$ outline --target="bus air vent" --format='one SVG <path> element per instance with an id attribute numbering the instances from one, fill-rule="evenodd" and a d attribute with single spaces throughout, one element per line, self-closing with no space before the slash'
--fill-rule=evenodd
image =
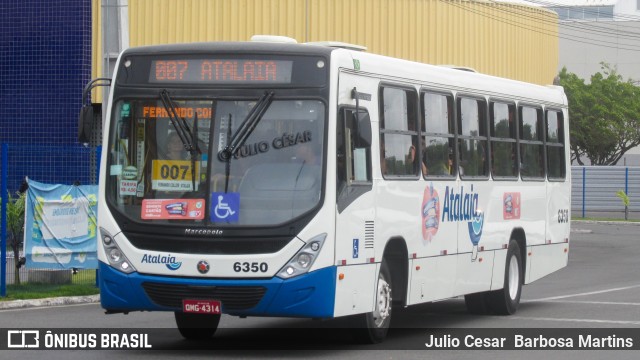
<path id="1" fill-rule="evenodd" d="M 455 65 L 439 65 L 439 66 L 453 69 L 458 70 L 464 71 L 477 73 L 478 72 L 474 69 L 470 67 L 461 66 Z"/>
<path id="2" fill-rule="evenodd" d="M 284 36 L 268 35 L 254 35 L 250 38 L 252 42 L 262 42 L 281 43 L 285 43 L 296 44 L 298 40 L 288 37 Z"/>
<path id="3" fill-rule="evenodd" d="M 356 51 L 366 52 L 367 51 L 367 47 L 365 46 L 347 43 L 334 41 L 321 41 L 319 42 L 307 42 L 303 44 L 331 47 L 338 48 L 339 48 Z"/>
<path id="4" fill-rule="evenodd" d="M 365 249 L 373 249 L 374 247 L 374 221 L 365 221 Z"/>

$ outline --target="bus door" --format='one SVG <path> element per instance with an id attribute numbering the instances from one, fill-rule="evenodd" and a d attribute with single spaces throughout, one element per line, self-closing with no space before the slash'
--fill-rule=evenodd
<path id="1" fill-rule="evenodd" d="M 374 286 L 377 274 L 377 264 L 375 263 L 374 232 L 375 207 L 372 177 L 371 124 L 369 111 L 372 102 L 358 100 L 357 107 L 352 94 L 356 94 L 357 90 L 352 92 L 355 85 L 345 87 L 349 90 L 340 93 L 344 98 L 339 98 L 339 103 L 344 104 L 338 107 L 336 135 L 336 259 L 344 278 L 337 283 L 335 316 L 369 312 L 373 309 Z M 344 89 L 344 83 L 341 77 L 341 89 Z"/>

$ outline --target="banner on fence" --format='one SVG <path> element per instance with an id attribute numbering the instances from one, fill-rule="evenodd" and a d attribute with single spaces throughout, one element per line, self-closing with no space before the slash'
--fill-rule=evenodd
<path id="1" fill-rule="evenodd" d="M 29 187 L 25 204 L 25 230 L 24 249 L 27 268 L 66 269 L 76 268 L 85 269 L 92 269 L 97 268 L 97 185 L 68 186 L 62 185 L 43 184 L 32 180 L 28 180 Z"/>

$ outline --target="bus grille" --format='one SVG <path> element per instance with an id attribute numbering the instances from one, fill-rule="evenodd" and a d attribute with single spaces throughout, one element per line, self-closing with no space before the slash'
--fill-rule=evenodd
<path id="1" fill-rule="evenodd" d="M 199 286 L 168 284 L 153 283 L 145 282 L 142 285 L 146 293 L 153 302 L 159 305 L 178 309 L 182 309 L 182 299 L 202 299 L 219 300 L 225 310 L 245 310 L 255 307 L 260 301 L 266 292 L 266 288 L 260 286 L 248 287 L 214 286 Z"/>

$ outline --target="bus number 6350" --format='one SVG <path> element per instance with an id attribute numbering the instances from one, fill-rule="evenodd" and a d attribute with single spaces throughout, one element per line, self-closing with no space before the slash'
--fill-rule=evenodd
<path id="1" fill-rule="evenodd" d="M 257 262 L 250 262 L 252 263 L 246 262 L 235 262 L 233 266 L 233 270 L 236 272 L 262 272 L 264 273 L 268 271 L 268 264 L 264 262 L 259 263 Z"/>

